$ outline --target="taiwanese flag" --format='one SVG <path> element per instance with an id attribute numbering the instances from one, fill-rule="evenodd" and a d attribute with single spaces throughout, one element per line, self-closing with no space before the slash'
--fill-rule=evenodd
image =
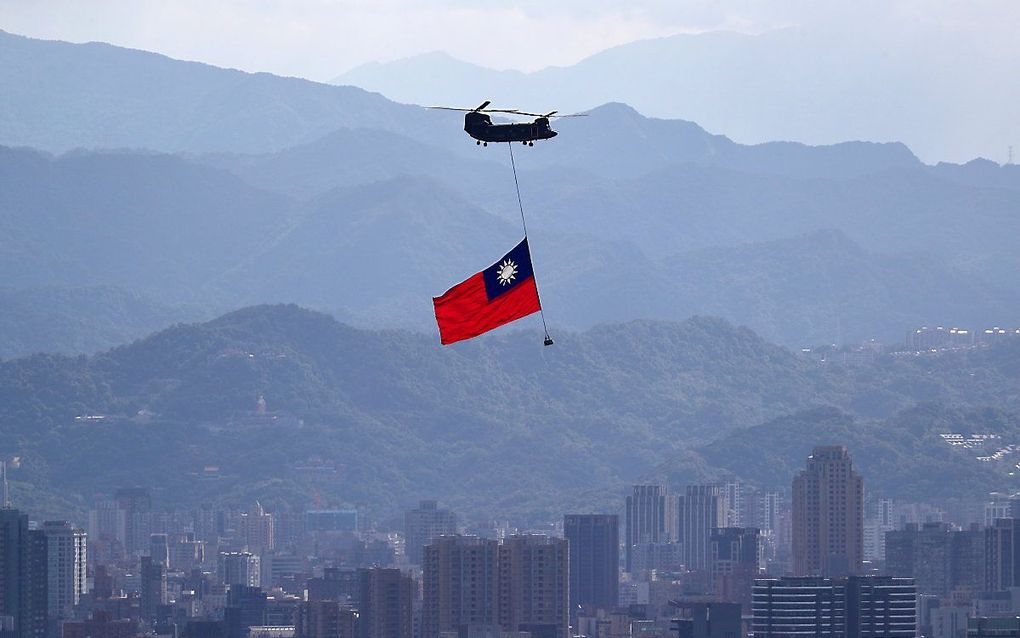
<path id="1" fill-rule="evenodd" d="M 450 289 L 441 296 L 433 298 L 436 317 L 442 344 L 447 345 L 459 341 L 469 339 L 541 310 L 526 236 L 521 242 L 501 259 L 489 267 Z"/>

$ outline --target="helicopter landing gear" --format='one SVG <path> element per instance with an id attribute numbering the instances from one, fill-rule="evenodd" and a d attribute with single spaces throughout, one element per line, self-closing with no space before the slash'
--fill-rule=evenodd
<path id="1" fill-rule="evenodd" d="M 487 147 L 487 142 L 484 142 L 482 143 L 483 147 Z"/>
<path id="2" fill-rule="evenodd" d="M 527 146 L 528 144 L 528 142 L 523 140 L 522 145 Z"/>
<path id="3" fill-rule="evenodd" d="M 476 145 L 481 145 L 481 142 L 480 141 L 476 141 Z"/>
<path id="4" fill-rule="evenodd" d="M 534 146 L 534 142 L 533 141 L 528 143 L 528 146 L 532 147 Z"/>

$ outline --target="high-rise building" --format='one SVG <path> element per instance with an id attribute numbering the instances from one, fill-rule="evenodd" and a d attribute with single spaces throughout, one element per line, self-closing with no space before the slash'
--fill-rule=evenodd
<path id="1" fill-rule="evenodd" d="M 171 564 L 171 555 L 168 535 L 164 533 L 156 533 L 150 535 L 149 550 L 149 555 L 153 561 L 158 563 L 168 570 Z"/>
<path id="2" fill-rule="evenodd" d="M 167 604 L 167 574 L 163 564 L 146 555 L 140 558 L 140 583 L 139 616 L 143 622 L 150 623 L 155 622 L 160 605 Z"/>
<path id="3" fill-rule="evenodd" d="M 402 573 L 400 569 L 371 568 L 358 570 L 360 584 L 358 630 L 358 638 L 411 638 L 413 629 L 412 602 L 416 585 L 410 576 Z"/>
<path id="4" fill-rule="evenodd" d="M 226 585 L 240 585 L 254 587 L 259 587 L 261 583 L 260 564 L 260 557 L 250 552 L 220 552 L 218 559 L 218 571 L 220 582 Z"/>
<path id="5" fill-rule="evenodd" d="M 838 576 L 858 573 L 863 556 L 863 478 L 853 470 L 851 457 L 844 446 L 821 446 L 815 448 L 807 460 L 807 467 L 793 479 L 793 571 L 796 576 Z"/>
<path id="6" fill-rule="evenodd" d="M 913 578 L 919 593 L 927 595 L 946 596 L 955 589 L 963 587 L 975 591 L 984 590 L 984 535 L 978 530 L 955 531 L 947 523 L 931 522 L 920 527 L 914 523 L 909 524 L 902 530 L 886 532 L 886 552 L 885 571 L 887 575 Z"/>
<path id="7" fill-rule="evenodd" d="M 660 485 L 634 485 L 632 493 L 626 500 L 626 519 L 625 542 L 626 570 L 632 572 L 632 548 L 639 543 L 662 543 L 672 540 L 672 535 L 674 507 L 665 487 Z"/>
<path id="8" fill-rule="evenodd" d="M 15 509 L 3 508 L 0 512 L 0 615 L 9 617 L 8 635 L 18 638 L 45 638 L 47 625 L 48 591 L 48 572 L 47 539 L 42 530 L 30 530 L 28 516 Z"/>
<path id="9" fill-rule="evenodd" d="M 274 520 L 272 514 L 268 514 L 257 500 L 249 512 L 241 514 L 240 520 L 241 532 L 247 550 L 259 554 L 275 550 Z"/>
<path id="10" fill-rule="evenodd" d="M 567 514 L 564 518 L 564 535 L 569 544 L 570 589 L 570 612 L 576 615 L 579 606 L 588 610 L 611 609 L 617 606 L 619 597 L 619 543 L 618 516 L 602 514 Z"/>
<path id="11" fill-rule="evenodd" d="M 499 548 L 499 623 L 505 631 L 529 631 L 534 638 L 569 638 L 569 593 L 568 540 L 535 534 L 531 535 L 518 535 L 507 537 Z"/>
<path id="12" fill-rule="evenodd" d="M 686 487 L 685 492 L 678 500 L 678 539 L 681 543 L 685 566 L 690 570 L 708 571 L 711 567 L 711 538 L 712 530 L 726 526 L 727 514 L 727 503 L 725 493 L 722 487 L 715 485 L 695 485 Z"/>
<path id="13" fill-rule="evenodd" d="M 725 521 L 720 523 L 719 527 L 741 527 L 745 526 L 746 511 L 745 506 L 745 499 L 747 488 L 739 482 L 730 482 L 723 485 L 723 495 L 725 499 L 725 506 L 726 514 Z"/>
<path id="14" fill-rule="evenodd" d="M 911 578 L 876 577 L 849 577 L 846 582 L 846 614 L 848 638 L 911 638 L 917 635 L 917 591 Z"/>
<path id="15" fill-rule="evenodd" d="M 151 530 L 151 494 L 147 488 L 122 488 L 115 491 L 114 498 L 117 509 L 122 512 L 124 538 L 120 539 L 127 555 L 135 555 L 148 550 Z"/>
<path id="16" fill-rule="evenodd" d="M 994 520 L 992 525 L 985 530 L 985 565 L 986 589 L 993 591 L 1002 591 L 1012 587 L 1020 587 L 1020 519 L 1003 518 Z"/>
<path id="17" fill-rule="evenodd" d="M 455 632 L 463 624 L 493 625 L 498 623 L 498 541 L 468 536 L 441 536 L 425 547 L 423 557 L 423 595 L 422 638 L 438 638 L 441 632 Z"/>
<path id="18" fill-rule="evenodd" d="M 433 500 L 423 500 L 416 509 L 410 510 L 405 513 L 405 551 L 409 561 L 413 564 L 420 565 L 424 547 L 437 537 L 447 535 L 455 535 L 457 531 L 457 517 L 452 511 L 438 508 L 437 502 Z"/>
<path id="19" fill-rule="evenodd" d="M 884 577 L 866 577 L 852 576 L 847 578 L 835 578 L 801 577 L 757 580 L 754 586 L 752 628 L 756 638 L 795 638 L 818 637 L 845 638 L 913 638 L 916 634 L 916 617 L 917 595 L 911 579 Z"/>
<path id="20" fill-rule="evenodd" d="M 782 578 L 778 579 L 760 579 L 755 582 L 753 592 L 753 619 L 752 626 L 754 638 L 791 638 L 795 636 L 845 638 L 846 614 L 845 582 L 819 578 Z"/>
<path id="21" fill-rule="evenodd" d="M 711 573 L 717 595 L 723 600 L 740 604 L 749 610 L 751 606 L 751 597 L 754 581 L 759 575 L 761 548 L 759 530 L 755 528 L 730 528 L 713 529 L 710 542 L 711 550 Z"/>
<path id="22" fill-rule="evenodd" d="M 78 604 L 82 594 L 86 593 L 86 534 L 84 530 L 76 528 L 66 521 L 45 521 L 42 526 L 42 530 L 46 537 L 47 545 L 48 613 L 51 617 L 62 619 L 69 618 L 74 606 Z"/>
<path id="23" fill-rule="evenodd" d="M 297 608 L 294 621 L 295 627 L 294 638 L 357 638 L 357 631 L 359 616 L 359 612 L 334 600 L 315 600 L 301 602 Z"/>
<path id="24" fill-rule="evenodd" d="M 190 532 L 186 534 L 170 547 L 170 565 L 172 565 L 174 570 L 187 573 L 196 568 L 200 567 L 205 561 L 205 555 L 206 545 L 204 541 L 196 540 L 194 534 Z"/>
<path id="25" fill-rule="evenodd" d="M 250 627 L 264 624 L 267 610 L 267 595 L 260 587 L 235 584 L 231 584 L 227 592 L 227 598 L 224 610 L 224 626 L 227 638 L 246 638 Z"/>

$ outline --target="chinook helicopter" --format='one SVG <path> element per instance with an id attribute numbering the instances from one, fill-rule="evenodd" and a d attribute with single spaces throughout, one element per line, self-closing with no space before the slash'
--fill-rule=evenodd
<path id="1" fill-rule="evenodd" d="M 487 146 L 489 142 L 498 143 L 504 142 L 508 143 L 519 142 L 527 146 L 534 146 L 534 141 L 549 139 L 559 134 L 550 127 L 550 118 L 579 117 L 587 115 L 582 113 L 565 115 L 557 115 L 557 111 L 541 114 L 525 112 L 515 109 L 487 109 L 491 101 L 486 101 L 473 109 L 438 106 L 429 108 L 465 112 L 464 130 L 475 140 L 477 145 Z M 501 113 L 537 118 L 531 122 L 499 124 L 494 125 L 488 113 Z"/>

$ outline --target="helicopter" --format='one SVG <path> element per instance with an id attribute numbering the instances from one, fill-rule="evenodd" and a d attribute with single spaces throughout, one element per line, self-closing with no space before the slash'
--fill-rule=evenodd
<path id="1" fill-rule="evenodd" d="M 498 143 L 504 142 L 508 143 L 519 142 L 527 146 L 534 146 L 534 141 L 554 138 L 558 133 L 550 128 L 550 119 L 557 117 L 579 117 L 587 115 L 582 113 L 565 115 L 557 115 L 557 111 L 541 114 L 525 112 L 515 109 L 487 109 L 491 101 L 486 101 L 473 109 L 438 106 L 428 108 L 465 112 L 464 130 L 475 140 L 477 145 L 487 146 L 489 142 Z M 500 124 L 494 124 L 487 113 L 502 113 L 537 118 L 531 122 Z"/>

